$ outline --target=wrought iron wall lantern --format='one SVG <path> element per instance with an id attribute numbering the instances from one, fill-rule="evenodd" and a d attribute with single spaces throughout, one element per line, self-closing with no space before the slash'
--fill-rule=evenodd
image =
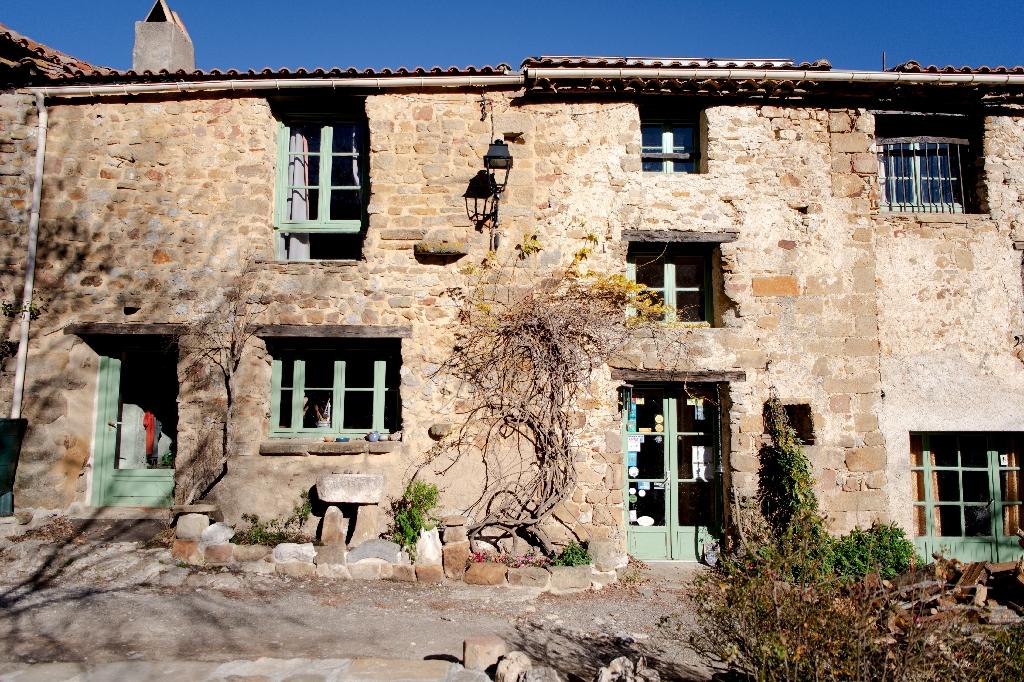
<path id="1" fill-rule="evenodd" d="M 500 139 L 496 139 L 490 145 L 484 157 L 484 170 L 478 172 L 471 180 L 464 195 L 468 218 L 480 229 L 488 226 L 490 233 L 490 249 L 495 250 L 498 244 L 499 208 L 501 196 L 505 190 L 510 172 L 513 166 L 513 158 L 507 144 Z"/>

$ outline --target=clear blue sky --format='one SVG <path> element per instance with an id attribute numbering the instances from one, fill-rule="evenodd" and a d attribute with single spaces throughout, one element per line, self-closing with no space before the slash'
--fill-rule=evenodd
<path id="1" fill-rule="evenodd" d="M 511 63 L 516 68 L 524 57 L 542 54 L 584 54 L 648 56 L 829 58 L 837 68 L 879 68 L 883 48 L 890 65 L 913 58 L 926 64 L 1024 64 L 1024 0 L 869 0 L 834 2 L 830 0 L 634 1 L 561 2 L 557 0 L 516 2 L 371 0 L 169 0 L 192 34 L 199 68 L 328 67 L 385 67 Z M 38 2 L 7 0 L 0 9 L 0 21 L 35 39 L 93 63 L 129 69 L 134 23 L 147 13 L 153 0 L 47 0 Z"/>

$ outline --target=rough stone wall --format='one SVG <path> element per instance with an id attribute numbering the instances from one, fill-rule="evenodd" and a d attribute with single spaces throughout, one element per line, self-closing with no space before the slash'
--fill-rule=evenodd
<path id="1" fill-rule="evenodd" d="M 522 132 L 502 210 L 502 258 L 515 258 L 515 244 L 535 233 L 544 249 L 520 266 L 525 278 L 569 261 L 589 233 L 599 237 L 590 268 L 625 272 L 623 229 L 737 231 L 739 239 L 721 246 L 721 282 L 715 327 L 669 329 L 628 349 L 616 364 L 649 369 L 744 370 L 747 380 L 728 386 L 727 478 L 741 495 L 755 491 L 764 402 L 773 386 L 783 401 L 811 404 L 818 439 L 810 451 L 820 496 L 836 531 L 888 517 L 907 523 L 910 490 L 904 470 L 907 431 L 938 427 L 919 405 L 960 414 L 958 428 L 1006 427 L 1019 417 L 1004 405 L 998 419 L 982 422 L 948 405 L 940 386 L 961 382 L 965 365 L 976 368 L 962 405 L 1009 403 L 1022 373 L 1005 340 L 1021 326 L 1020 254 L 1009 247 L 1010 228 L 1021 230 L 1021 119 L 1009 114 L 987 121 L 991 216 L 941 222 L 877 215 L 872 116 L 863 110 L 765 106 L 712 106 L 705 111 L 705 174 L 657 176 L 640 172 L 640 117 L 635 103 L 523 102 L 506 93 L 489 93 L 488 120 L 480 120 L 480 94 L 420 93 L 368 96 L 371 202 L 362 262 L 274 263 L 272 222 L 276 123 L 266 100 L 244 97 L 53 104 L 44 190 L 40 291 L 49 307 L 34 329 L 28 409 L 33 426 L 19 476 L 19 504 L 53 506 L 85 501 L 97 355 L 86 343 L 60 331 L 69 322 L 187 322 L 214 308 L 247 253 L 258 257 L 258 286 L 272 295 L 267 321 L 288 324 L 409 325 L 413 336 L 402 343 L 401 385 L 404 441 L 382 453 L 317 457 L 258 454 L 269 428 L 270 357 L 257 339 L 242 366 L 233 451 L 226 476 L 212 493 L 233 520 L 247 511 L 283 516 L 322 471 L 383 472 L 394 496 L 433 444 L 426 431 L 433 423 L 451 421 L 455 403 L 432 376 L 451 346 L 456 307 L 447 290 L 467 283 L 460 266 L 484 258 L 488 241 L 466 219 L 463 195 L 493 135 Z M 613 381 L 605 371 L 581 406 L 580 486 L 557 514 L 556 536 L 567 526 L 586 538 L 624 536 L 621 442 Z M 214 383 L 204 390 L 182 375 L 179 462 L 186 462 L 215 423 L 224 399 Z M 446 509 L 464 508 L 478 491 L 477 472 L 467 466 L 441 478 Z M 453 265 L 415 257 L 416 241 L 466 241 L 471 253 Z M 8 258 L 21 263 L 16 239 Z"/>
<path id="2" fill-rule="evenodd" d="M 37 124 L 34 100 L 31 96 L 18 94 L 0 94 L 0 242 L 6 247 L 0 257 L 0 301 L 11 303 L 19 301 L 23 284 L 24 262 L 20 254 L 24 254 L 31 203 L 31 193 L 36 147 Z M 0 358 L 0 407 L 4 407 L 6 417 L 12 399 L 14 358 Z M 16 341 L 18 333 L 18 318 L 0 317 L 0 339 Z"/>

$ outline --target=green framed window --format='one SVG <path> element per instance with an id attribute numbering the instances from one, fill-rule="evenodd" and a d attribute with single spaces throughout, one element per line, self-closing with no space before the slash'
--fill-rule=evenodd
<path id="1" fill-rule="evenodd" d="M 691 121 L 655 120 L 642 120 L 641 125 L 642 148 L 641 152 L 643 172 L 651 173 L 699 173 L 699 150 L 698 125 Z"/>
<path id="2" fill-rule="evenodd" d="M 366 140 L 366 126 L 359 121 L 301 117 L 280 122 L 278 134 L 277 199 L 275 206 L 275 226 L 278 236 L 278 254 L 281 259 L 291 260 L 333 258 L 345 250 L 344 246 L 363 230 L 367 195 Z"/>
<path id="3" fill-rule="evenodd" d="M 920 547 L 929 553 L 937 549 L 962 560 L 1000 560 L 1003 552 L 1019 554 L 1016 532 L 1021 526 L 1021 457 L 1022 433 L 911 433 L 911 481 L 914 509 L 914 533 Z"/>
<path id="4" fill-rule="evenodd" d="M 399 368 L 400 352 L 398 342 L 390 339 L 378 339 L 371 343 L 275 343 L 272 348 L 271 436 L 282 437 L 313 436 L 349 436 L 361 437 L 372 431 L 384 434 L 400 430 Z"/>
<path id="5" fill-rule="evenodd" d="M 667 321 L 698 322 L 710 323 L 713 318 L 712 302 L 710 297 L 711 283 L 711 249 L 697 247 L 678 247 L 662 244 L 631 248 L 627 260 L 627 276 L 633 281 L 646 286 L 668 307 Z"/>

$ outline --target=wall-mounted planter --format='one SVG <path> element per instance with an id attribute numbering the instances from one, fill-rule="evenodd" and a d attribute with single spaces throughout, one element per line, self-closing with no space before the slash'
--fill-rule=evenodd
<path id="1" fill-rule="evenodd" d="M 461 241 L 419 241 L 414 246 L 414 254 L 418 257 L 452 259 L 456 259 L 468 254 L 468 249 L 466 243 Z"/>

